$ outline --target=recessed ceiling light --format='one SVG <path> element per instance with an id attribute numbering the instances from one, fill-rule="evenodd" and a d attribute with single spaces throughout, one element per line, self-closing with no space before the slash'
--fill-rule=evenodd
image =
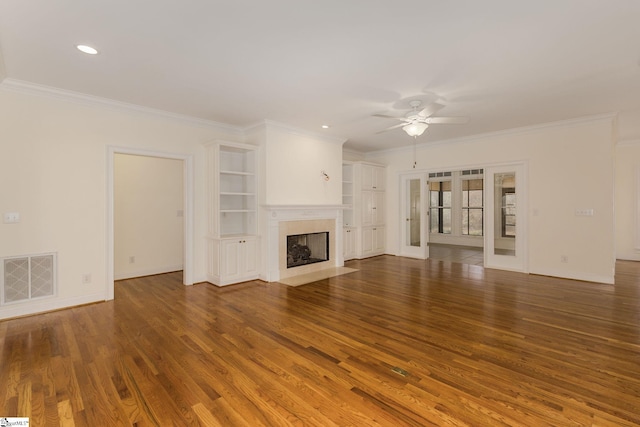
<path id="1" fill-rule="evenodd" d="M 76 48 L 81 51 L 88 54 L 92 55 L 96 55 L 98 52 L 96 49 L 90 46 L 84 45 L 77 45 Z"/>
<path id="2" fill-rule="evenodd" d="M 322 125 L 321 127 L 324 129 L 327 129 L 331 126 L 327 125 Z"/>

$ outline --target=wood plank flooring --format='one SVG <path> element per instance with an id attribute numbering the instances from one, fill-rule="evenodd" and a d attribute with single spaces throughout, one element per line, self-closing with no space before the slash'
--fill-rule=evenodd
<path id="1" fill-rule="evenodd" d="M 243 426 L 640 426 L 640 263 L 618 262 L 615 286 L 483 269 L 472 265 L 384 256 L 346 263 L 358 271 L 298 287 L 255 281 L 223 288 L 207 284 L 182 287 L 180 272 L 117 282 L 113 301 L 0 322 L 0 416 L 30 416 L 31 426 L 165 426 L 170 425 Z"/>

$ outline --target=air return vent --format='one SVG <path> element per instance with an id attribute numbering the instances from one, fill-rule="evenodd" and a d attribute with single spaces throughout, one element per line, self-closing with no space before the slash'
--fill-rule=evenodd
<path id="1" fill-rule="evenodd" d="M 2 291 L 0 303 L 7 304 L 44 297 L 53 296 L 55 293 L 56 275 L 56 258 L 55 254 L 39 254 L 20 257 L 3 258 L 1 263 L 2 273 Z"/>

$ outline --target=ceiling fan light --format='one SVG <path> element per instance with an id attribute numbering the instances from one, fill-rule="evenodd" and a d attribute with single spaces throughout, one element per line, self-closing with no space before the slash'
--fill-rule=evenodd
<path id="1" fill-rule="evenodd" d="M 406 125 L 402 128 L 409 136 L 416 137 L 422 135 L 427 128 L 429 124 L 418 122 L 416 123 L 410 123 Z"/>

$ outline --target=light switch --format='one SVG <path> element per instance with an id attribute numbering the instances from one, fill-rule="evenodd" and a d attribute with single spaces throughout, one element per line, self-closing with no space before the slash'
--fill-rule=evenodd
<path id="1" fill-rule="evenodd" d="M 576 209 L 575 212 L 575 216 L 594 216 L 594 209 Z"/>
<path id="2" fill-rule="evenodd" d="M 20 221 L 20 214 L 17 212 L 7 212 L 5 213 L 4 214 L 4 223 L 6 224 L 15 223 L 19 223 Z"/>

